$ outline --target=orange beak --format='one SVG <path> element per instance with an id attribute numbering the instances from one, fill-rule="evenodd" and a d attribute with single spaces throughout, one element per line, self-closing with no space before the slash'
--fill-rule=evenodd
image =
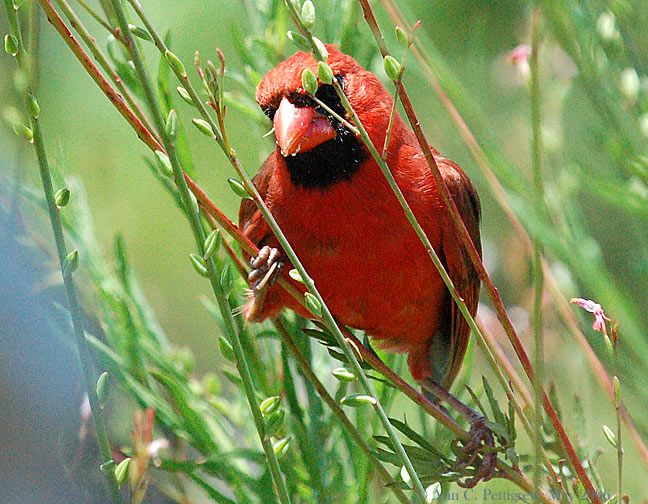
<path id="1" fill-rule="evenodd" d="M 284 97 L 281 101 L 280 105 L 275 114 L 273 121 L 276 140 L 281 152 L 284 157 L 307 151 L 336 136 L 336 131 L 327 118 L 317 113 L 313 107 L 297 107 Z"/>

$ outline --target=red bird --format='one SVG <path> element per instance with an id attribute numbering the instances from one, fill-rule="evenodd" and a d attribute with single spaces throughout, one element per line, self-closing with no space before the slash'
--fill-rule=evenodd
<path id="1" fill-rule="evenodd" d="M 448 390 L 461 366 L 471 332 L 379 168 L 358 136 L 323 108 L 303 89 L 301 75 L 306 68 L 317 74 L 317 63 L 311 55 L 299 52 L 266 74 L 256 91 L 257 102 L 273 122 L 277 146 L 252 180 L 336 319 L 343 324 L 366 331 L 386 350 L 408 353 L 409 372 L 420 383 L 430 380 Z M 473 316 L 476 312 L 480 285 L 478 276 L 455 234 L 434 179 L 414 135 L 396 113 L 387 155 L 388 165 L 411 208 L 443 262 L 456 287 Z M 242 200 L 238 222 L 246 235 L 262 250 L 253 261 L 249 279 L 254 293 L 244 311 L 247 320 L 262 321 L 287 307 L 308 318 L 308 312 L 279 286 L 272 286 L 279 266 L 290 267 L 273 233 L 251 200 Z M 327 45 L 329 65 L 378 151 L 382 152 L 393 100 L 376 76 L 362 68 L 354 59 Z M 433 150 L 436 161 L 476 247 L 480 248 L 480 203 L 475 189 L 461 168 Z M 315 96 L 342 117 L 348 118 L 332 85 L 320 84 Z"/>

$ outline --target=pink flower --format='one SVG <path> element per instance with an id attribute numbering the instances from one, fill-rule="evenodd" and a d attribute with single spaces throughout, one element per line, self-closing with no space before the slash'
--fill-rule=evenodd
<path id="1" fill-rule="evenodd" d="M 569 302 L 578 304 L 582 308 L 589 312 L 594 314 L 594 318 L 593 329 L 600 332 L 607 336 L 607 329 L 605 321 L 611 321 L 611 319 L 606 316 L 600 304 L 593 301 L 580 298 L 572 298 Z"/>
<path id="2" fill-rule="evenodd" d="M 525 44 L 521 44 L 514 49 L 508 53 L 508 59 L 511 64 L 515 65 L 524 64 L 528 64 L 529 59 L 531 52 L 531 50 L 529 46 Z"/>
<path id="3" fill-rule="evenodd" d="M 529 59 L 531 52 L 531 48 L 527 45 L 521 44 L 507 54 L 508 62 L 516 68 L 523 82 L 528 85 L 530 77 L 530 70 Z"/>

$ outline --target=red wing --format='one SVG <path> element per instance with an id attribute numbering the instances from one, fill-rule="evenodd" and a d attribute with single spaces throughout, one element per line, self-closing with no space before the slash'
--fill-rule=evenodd
<path id="1" fill-rule="evenodd" d="M 442 248 L 448 273 L 459 294 L 463 299 L 470 313 L 474 316 L 477 310 L 480 286 L 480 280 L 467 252 L 454 231 L 454 227 L 449 221 L 442 239 Z M 481 244 L 479 227 L 480 217 L 480 204 L 478 195 L 471 182 L 462 170 L 451 161 L 443 160 L 440 167 L 445 181 L 474 244 L 481 257 Z M 451 356 L 441 385 L 448 390 L 460 370 L 470 337 L 470 328 L 455 302 L 451 299 Z"/>
<path id="2" fill-rule="evenodd" d="M 241 202 L 239 213 L 239 226 L 247 237 L 260 248 L 261 244 L 265 245 L 264 240 L 266 241 L 270 237 L 275 238 L 255 203 L 250 199 L 245 198 Z M 277 161 L 277 153 L 275 150 L 266 160 L 257 174 L 253 177 L 252 181 L 260 194 L 261 198 L 266 202 L 269 185 L 274 172 Z M 250 258 L 246 254 L 246 260 Z"/>

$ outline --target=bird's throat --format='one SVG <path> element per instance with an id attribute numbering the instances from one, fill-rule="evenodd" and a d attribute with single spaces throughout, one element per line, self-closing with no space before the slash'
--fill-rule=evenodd
<path id="1" fill-rule="evenodd" d="M 341 181 L 350 180 L 368 158 L 369 154 L 364 145 L 347 129 L 343 126 L 338 126 L 337 136 L 307 151 L 284 157 L 288 169 L 291 181 L 296 186 L 309 189 L 325 189 Z"/>

